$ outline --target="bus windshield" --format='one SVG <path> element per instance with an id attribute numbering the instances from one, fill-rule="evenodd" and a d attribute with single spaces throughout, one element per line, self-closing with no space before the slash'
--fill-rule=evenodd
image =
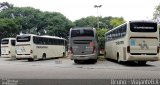
<path id="1" fill-rule="evenodd" d="M 31 37 L 32 36 L 17 36 L 17 40 L 16 38 L 17 42 L 29 42 Z"/>
<path id="2" fill-rule="evenodd" d="M 85 36 L 94 37 L 94 33 L 93 30 L 89 29 L 79 29 L 75 30 L 72 30 L 71 33 L 71 37 L 78 37 Z"/>
<path id="3" fill-rule="evenodd" d="M 157 24 L 156 23 L 142 22 L 131 22 L 130 24 L 130 28 L 132 32 L 156 32 L 157 30 Z"/>
<path id="4" fill-rule="evenodd" d="M 9 42 L 9 40 L 7 39 L 3 40 L 2 40 L 1 44 L 8 44 Z"/>

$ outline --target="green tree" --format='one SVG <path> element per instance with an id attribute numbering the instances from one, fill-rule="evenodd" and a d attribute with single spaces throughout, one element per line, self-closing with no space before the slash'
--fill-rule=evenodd
<path id="1" fill-rule="evenodd" d="M 119 25 L 124 23 L 125 21 L 122 17 L 118 18 L 119 17 L 116 17 L 112 19 L 111 18 L 110 23 L 111 27 L 113 28 Z"/>
<path id="2" fill-rule="evenodd" d="M 105 33 L 109 30 L 107 29 L 101 28 L 103 29 L 97 29 L 97 34 L 99 42 L 99 47 L 100 49 L 104 49 L 105 43 Z"/>
<path id="3" fill-rule="evenodd" d="M 18 23 L 19 21 L 19 30 L 20 28 L 19 32 L 22 31 L 20 32 L 26 33 L 30 33 L 42 35 L 46 34 L 47 35 L 52 35 L 56 36 L 63 37 L 67 38 L 68 34 L 70 28 L 74 26 L 74 24 L 62 14 L 57 12 L 41 12 L 40 10 L 32 8 L 33 7 L 12 7 L 14 8 L 9 8 L 1 11 L 0 14 L 0 19 L 5 19 L 3 18 L 11 19 L 15 19 Z"/>
<path id="4" fill-rule="evenodd" d="M 20 29 L 18 28 L 20 28 L 20 24 L 17 20 L 13 19 L 3 18 L 5 19 L 0 19 L 0 30 L 1 38 L 8 37 L 14 37 L 18 34 Z"/>
<path id="5" fill-rule="evenodd" d="M 55 12 L 45 12 L 41 18 L 41 20 L 38 26 L 38 30 L 46 30 L 47 32 L 47 34 L 55 36 L 63 37 L 67 38 L 68 34 L 70 28 L 73 27 L 74 24 L 63 15 L 61 13 Z"/>
<path id="6" fill-rule="evenodd" d="M 110 17 L 106 17 L 102 18 L 104 17 L 99 17 L 99 27 L 100 29 L 104 28 L 107 29 L 111 29 L 125 22 L 125 21 L 122 17 L 118 18 L 120 17 L 114 17 L 108 16 Z M 74 24 L 75 22 L 75 26 L 80 27 L 93 27 L 97 28 L 97 18 L 93 16 L 88 16 L 90 17 L 82 18 L 80 19 L 75 21 Z"/>
<path id="7" fill-rule="evenodd" d="M 157 5 L 153 14 L 153 19 L 157 21 L 159 24 L 160 22 L 160 3 L 158 6 Z"/>
<path id="8" fill-rule="evenodd" d="M 97 23 L 97 18 L 93 16 L 89 16 L 89 17 L 78 19 L 80 20 L 77 20 L 74 22 L 76 27 L 96 27 Z"/>
<path id="9" fill-rule="evenodd" d="M 7 2 L 1 2 L 0 5 L 0 10 L 5 10 L 9 8 L 13 8 L 13 4 L 11 4 Z"/>
<path id="10" fill-rule="evenodd" d="M 15 19 L 21 24 L 20 28 L 21 30 L 27 32 L 25 33 L 30 33 L 30 29 L 35 28 L 36 28 L 39 21 L 37 20 L 39 20 L 39 16 L 38 16 L 41 12 L 39 10 L 29 7 L 20 7 L 22 8 L 16 7 L 11 8 L 13 9 L 7 9 L 0 12 L 0 18 L 4 19 L 3 18 Z"/>

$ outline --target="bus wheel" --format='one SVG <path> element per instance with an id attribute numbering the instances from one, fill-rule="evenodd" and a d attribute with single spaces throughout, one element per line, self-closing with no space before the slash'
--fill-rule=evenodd
<path id="1" fill-rule="evenodd" d="M 22 60 L 20 58 L 16 58 L 16 60 Z"/>
<path id="2" fill-rule="evenodd" d="M 64 51 L 62 57 L 65 57 L 65 54 Z"/>
<path id="3" fill-rule="evenodd" d="M 117 63 L 120 63 L 119 54 L 118 52 L 117 55 Z"/>
<path id="4" fill-rule="evenodd" d="M 80 64 L 80 61 L 79 60 L 75 60 L 73 61 L 77 64 Z"/>
<path id="5" fill-rule="evenodd" d="M 91 60 L 93 64 L 97 63 L 97 59 L 93 59 Z"/>
<path id="6" fill-rule="evenodd" d="M 46 59 L 46 55 L 47 54 L 43 53 L 42 58 L 44 61 Z"/>
<path id="7" fill-rule="evenodd" d="M 106 52 L 104 52 L 104 58 L 106 58 Z"/>
<path id="8" fill-rule="evenodd" d="M 28 58 L 28 61 L 34 61 L 34 59 L 32 58 Z"/>
<path id="9" fill-rule="evenodd" d="M 141 65 L 146 65 L 147 61 L 138 61 L 138 64 Z"/>

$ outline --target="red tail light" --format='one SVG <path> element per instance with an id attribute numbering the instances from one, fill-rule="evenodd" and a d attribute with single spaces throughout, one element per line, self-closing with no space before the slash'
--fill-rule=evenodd
<path id="1" fill-rule="evenodd" d="M 70 49 L 69 49 L 72 54 L 73 54 L 73 48 L 71 46 Z"/>
<path id="2" fill-rule="evenodd" d="M 96 52 L 96 48 L 97 47 L 93 46 L 93 50 L 92 53 L 95 53 Z"/>
<path id="3" fill-rule="evenodd" d="M 127 52 L 130 53 L 130 46 L 127 46 Z"/>
<path id="4" fill-rule="evenodd" d="M 159 51 L 160 47 L 158 45 L 157 47 L 157 53 L 159 53 Z"/>
<path id="5" fill-rule="evenodd" d="M 96 45 L 95 44 L 94 42 L 90 42 L 90 46 L 92 47 Z"/>
<path id="6" fill-rule="evenodd" d="M 30 53 L 33 53 L 33 50 L 30 50 Z"/>

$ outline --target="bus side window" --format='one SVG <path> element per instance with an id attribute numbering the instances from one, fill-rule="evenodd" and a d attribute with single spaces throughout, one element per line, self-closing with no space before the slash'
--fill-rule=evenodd
<path id="1" fill-rule="evenodd" d="M 121 26 L 120 31 L 120 37 L 124 36 L 123 35 L 122 32 L 123 34 L 123 28 Z"/>
<path id="2" fill-rule="evenodd" d="M 42 45 L 45 45 L 45 38 L 42 38 Z"/>
<path id="3" fill-rule="evenodd" d="M 15 40 L 11 40 L 11 45 L 14 46 L 15 46 Z"/>
<path id="4" fill-rule="evenodd" d="M 61 39 L 60 41 L 60 45 L 63 45 L 63 41 Z"/>
<path id="5" fill-rule="evenodd" d="M 52 39 L 48 38 L 48 44 L 51 45 L 52 45 Z"/>
<path id="6" fill-rule="evenodd" d="M 124 37 L 126 35 L 126 31 L 127 25 L 124 25 L 122 29 L 123 33 L 122 33 Z"/>
<path id="7" fill-rule="evenodd" d="M 54 39 L 51 39 L 51 42 L 53 46 L 54 44 Z"/>

